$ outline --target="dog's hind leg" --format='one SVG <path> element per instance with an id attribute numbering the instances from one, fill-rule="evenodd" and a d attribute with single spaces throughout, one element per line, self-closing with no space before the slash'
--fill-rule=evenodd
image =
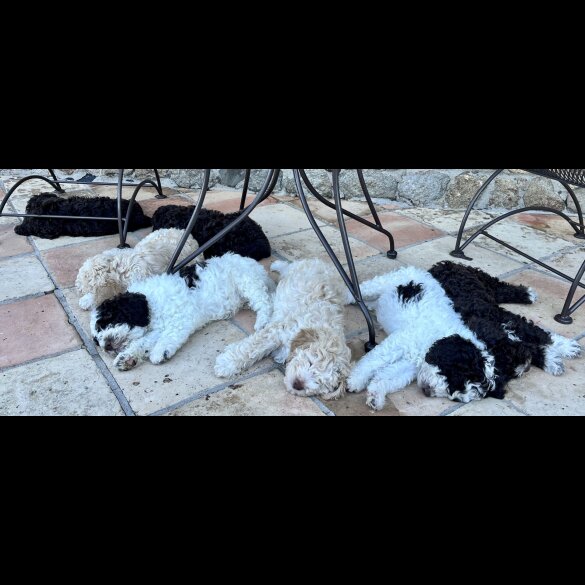
<path id="1" fill-rule="evenodd" d="M 387 338 L 382 344 L 377 346 L 370 352 L 363 357 L 354 367 L 348 380 L 348 392 L 359 392 L 363 391 L 367 388 L 370 381 L 380 369 L 396 362 L 401 358 L 401 352 L 398 346 L 393 340 L 393 338 Z"/>
<path id="2" fill-rule="evenodd" d="M 368 392 L 367 401 L 367 405 L 374 410 L 380 410 L 384 407 L 386 398 L 388 394 L 402 390 L 416 379 L 417 369 L 413 363 L 405 360 L 400 361 L 386 366 L 377 371 L 367 388 Z"/>
<path id="3" fill-rule="evenodd" d="M 227 378 L 232 377 L 246 370 L 269 355 L 279 347 L 282 342 L 279 329 L 270 326 L 257 332 L 251 336 L 229 346 L 217 357 L 215 365 L 215 374 L 221 378 Z"/>
<path id="4" fill-rule="evenodd" d="M 530 287 L 528 287 L 521 285 L 516 285 L 499 280 L 495 292 L 495 299 L 498 304 L 522 304 L 527 305 L 535 303 L 538 298 L 536 291 Z"/>

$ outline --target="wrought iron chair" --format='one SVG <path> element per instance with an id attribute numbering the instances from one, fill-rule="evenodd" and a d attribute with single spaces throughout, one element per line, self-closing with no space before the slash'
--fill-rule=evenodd
<path id="1" fill-rule="evenodd" d="M 130 180 L 124 181 L 124 169 L 118 169 L 118 178 L 116 183 L 112 182 L 91 181 L 64 179 L 59 180 L 56 176 L 54 169 L 48 169 L 51 179 L 41 175 L 29 175 L 19 180 L 6 194 L 0 204 L 0 217 L 37 217 L 49 219 L 65 219 L 82 220 L 87 219 L 109 221 L 117 221 L 120 240 L 119 248 L 128 248 L 126 241 L 130 219 L 136 198 L 142 188 L 146 186 L 153 186 L 157 191 L 156 198 L 165 199 L 158 170 L 153 168 L 156 180 L 146 179 L 140 182 Z M 28 214 L 10 213 L 5 213 L 4 210 L 10 198 L 21 185 L 32 180 L 41 180 L 49 184 L 59 194 L 65 193 L 61 186 L 63 184 L 94 185 L 117 185 L 117 217 L 108 218 L 94 217 L 62 216 L 41 216 Z M 130 200 L 126 216 L 122 215 L 122 203 L 123 187 L 134 186 L 135 190 Z"/>
<path id="2" fill-rule="evenodd" d="M 375 224 L 342 208 L 340 181 L 341 169 L 328 169 L 332 176 L 334 204 L 316 190 L 310 181 L 304 169 L 293 169 L 296 189 L 304 210 L 311 225 L 341 276 L 353 295 L 366 320 L 369 333 L 369 340 L 366 344 L 366 351 L 373 349 L 376 344 L 376 335 L 372 318 L 363 300 L 345 222 L 345 215 L 387 236 L 389 241 L 388 259 L 397 259 L 393 236 L 382 225 L 367 188 L 362 169 L 356 169 L 362 191 L 374 219 Z M 270 169 L 263 185 L 249 206 L 245 207 L 250 178 L 251 169 L 246 169 L 239 216 L 235 221 L 202 246 L 190 256 L 177 265 L 177 260 L 200 214 L 206 195 L 209 190 L 210 169 L 206 169 L 204 181 L 199 199 L 183 238 L 172 260 L 168 270 L 169 273 L 176 273 L 216 243 L 253 212 L 256 207 L 273 193 L 278 180 L 281 169 Z M 305 187 L 320 201 L 327 206 L 336 210 L 343 245 L 349 271 L 345 270 L 317 223 L 307 201 Z"/>
<path id="3" fill-rule="evenodd" d="M 566 189 L 574 204 L 577 213 L 578 221 L 574 220 L 564 213 L 558 210 L 543 206 L 530 206 L 508 212 L 482 226 L 463 242 L 466 226 L 472 211 L 478 201 L 487 188 L 505 169 L 497 169 L 481 187 L 471 201 L 464 216 L 458 235 L 455 250 L 450 254 L 459 259 L 472 260 L 463 252 L 480 234 L 485 236 L 505 247 L 572 283 L 570 290 L 561 313 L 555 316 L 555 320 L 562 324 L 569 324 L 573 322 L 572 314 L 585 303 L 585 294 L 573 304 L 574 298 L 578 288 L 585 288 L 585 284 L 581 284 L 581 279 L 585 273 L 585 261 L 575 277 L 569 276 L 492 235 L 487 230 L 503 220 L 521 213 L 535 211 L 542 211 L 556 214 L 564 219 L 575 232 L 574 237 L 580 239 L 585 239 L 585 225 L 581 206 L 571 186 L 585 187 L 585 169 L 522 169 L 531 173 L 556 180 Z"/>

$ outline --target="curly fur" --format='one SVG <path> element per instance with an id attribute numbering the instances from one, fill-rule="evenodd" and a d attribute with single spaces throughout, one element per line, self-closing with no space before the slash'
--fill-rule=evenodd
<path id="1" fill-rule="evenodd" d="M 349 373 L 351 353 L 345 342 L 342 307 L 345 303 L 346 289 L 334 268 L 319 260 L 313 259 L 293 263 L 277 262 L 272 265 L 272 270 L 280 272 L 282 277 L 275 294 L 273 318 L 264 329 L 245 339 L 228 347 L 216 360 L 215 372 L 218 377 L 231 377 L 251 367 L 257 362 L 271 354 L 278 363 L 286 363 L 285 382 L 286 388 L 290 393 L 300 396 L 318 395 L 326 399 L 337 399 L 345 393 L 347 377 Z"/>
<path id="2" fill-rule="evenodd" d="M 85 310 L 89 310 L 118 295 L 125 292 L 132 283 L 140 281 L 150 276 L 165 273 L 180 242 L 184 232 L 177 229 L 166 229 L 154 232 L 139 242 L 134 249 L 112 249 L 87 260 L 79 271 L 76 281 L 77 290 L 81 296 L 79 306 Z M 198 244 L 190 235 L 179 258 L 180 262 L 197 250 Z"/>
<path id="3" fill-rule="evenodd" d="M 411 267 L 406 267 L 361 284 L 363 299 L 372 302 L 379 322 L 389 336 L 356 364 L 351 373 L 348 383 L 349 392 L 367 391 L 367 403 L 373 410 L 380 410 L 384 407 L 387 395 L 401 390 L 416 379 L 420 369 L 424 364 L 427 353 L 436 341 L 448 336 L 457 335 L 470 343 L 483 358 L 484 369 L 481 374 L 481 379 L 493 379 L 493 368 L 484 345 L 463 322 L 438 282 L 426 271 Z M 471 392 L 476 381 L 470 379 L 470 384 L 451 396 L 453 400 L 467 400 L 466 389 Z"/>
<path id="4" fill-rule="evenodd" d="M 130 286 L 128 292 L 101 305 L 91 313 L 91 330 L 95 341 L 102 349 L 116 355 L 114 365 L 120 370 L 125 371 L 133 368 L 146 359 L 156 365 L 170 360 L 188 340 L 192 334 L 211 322 L 231 317 L 246 304 L 258 314 L 255 328 L 260 329 L 268 323 L 272 314 L 274 284 L 262 266 L 253 260 L 232 254 L 227 254 L 210 260 L 197 273 L 198 279 L 194 288 L 189 288 L 185 280 L 178 275 L 155 275 Z"/>
<path id="5" fill-rule="evenodd" d="M 26 208 L 26 213 L 36 215 L 55 215 L 117 218 L 117 200 L 104 197 L 94 197 L 90 198 L 77 196 L 69 197 L 64 197 L 49 193 L 42 193 L 32 197 L 28 202 Z M 70 219 L 48 219 L 24 217 L 23 223 L 15 227 L 14 231 L 19 235 L 26 236 L 35 236 L 45 239 L 55 239 L 62 236 L 79 237 L 91 237 L 118 234 L 118 221 L 101 221 Z M 133 231 L 151 226 L 151 220 L 145 215 L 139 204 L 135 201 L 130 219 L 128 231 Z M 128 200 L 122 200 L 122 215 L 126 216 L 129 204 Z"/>
<path id="6" fill-rule="evenodd" d="M 496 377 L 496 387 L 487 395 L 503 399 L 507 383 L 525 372 L 531 364 L 553 375 L 561 375 L 564 371 L 563 359 L 577 357 L 582 351 L 577 342 L 545 330 L 523 317 L 515 314 L 499 306 L 504 303 L 531 304 L 536 300 L 536 293 L 531 289 L 501 281 L 479 269 L 446 261 L 435 265 L 429 272 L 441 285 L 466 324 L 486 345 L 489 352 L 495 357 Z"/>
<path id="7" fill-rule="evenodd" d="M 271 246 L 261 227 L 250 218 L 246 218 L 243 222 L 225 236 L 217 243 L 205 252 L 205 258 L 221 256 L 228 252 L 232 252 L 256 260 L 262 260 L 271 256 Z M 202 209 L 199 218 L 192 231 L 193 237 L 202 245 L 206 243 L 231 223 L 238 217 L 239 213 L 225 214 L 214 210 Z M 153 214 L 153 230 L 168 228 L 186 229 L 195 209 L 195 206 L 182 206 L 171 205 L 161 207 Z"/>

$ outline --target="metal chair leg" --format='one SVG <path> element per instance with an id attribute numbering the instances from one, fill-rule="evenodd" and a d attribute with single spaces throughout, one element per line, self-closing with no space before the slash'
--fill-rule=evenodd
<path id="1" fill-rule="evenodd" d="M 154 197 L 157 199 L 166 199 L 167 197 L 168 196 L 164 195 L 160 177 L 158 170 L 159 169 L 153 169 L 155 174 L 156 180 L 156 184 L 155 186 L 158 192 L 158 194 Z"/>

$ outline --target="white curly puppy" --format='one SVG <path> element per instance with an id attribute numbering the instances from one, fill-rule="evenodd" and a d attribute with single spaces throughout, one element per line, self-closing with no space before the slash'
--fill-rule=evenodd
<path id="1" fill-rule="evenodd" d="M 254 260 L 229 253 L 221 257 L 213 258 L 204 263 L 188 267 L 184 278 L 179 275 L 157 275 L 131 285 L 128 292 L 105 302 L 92 312 L 91 329 L 95 343 L 109 353 L 117 356 L 113 364 L 121 371 L 132 369 L 141 361 L 148 359 L 154 364 L 161 364 L 172 358 L 193 333 L 211 322 L 229 318 L 247 304 L 258 314 L 256 328 L 264 327 L 271 318 L 274 290 L 274 283 L 261 265 Z"/>
<path id="2" fill-rule="evenodd" d="M 76 286 L 80 295 L 79 306 L 84 310 L 89 310 L 101 304 L 106 300 L 125 292 L 132 283 L 140 281 L 150 276 L 164 273 L 167 269 L 183 235 L 183 230 L 175 229 L 165 229 L 152 233 L 138 243 L 134 249 L 116 249 L 110 250 L 89 259 L 84 263 L 79 271 L 76 281 Z M 181 254 L 179 261 L 185 259 L 199 247 L 197 241 L 190 236 Z"/>
<path id="3" fill-rule="evenodd" d="M 272 266 L 273 271 L 280 272 L 283 277 L 276 290 L 272 319 L 265 328 L 240 342 L 231 345 L 216 359 L 215 372 L 218 377 L 231 377 L 249 368 L 262 359 L 271 354 L 278 363 L 286 363 L 285 384 L 288 391 L 299 396 L 319 395 L 326 399 L 336 399 L 344 394 L 350 367 L 351 354 L 345 340 L 342 306 L 346 304 L 347 289 L 335 269 L 317 258 L 293 263 L 275 262 Z"/>
<path id="4" fill-rule="evenodd" d="M 454 309 L 452 301 L 448 298 L 442 286 L 426 271 L 410 266 L 363 283 L 361 287 L 362 295 L 365 301 L 378 301 L 374 305 L 378 321 L 389 336 L 355 365 L 348 380 L 348 391 L 355 392 L 368 391 L 367 404 L 375 410 L 382 410 L 387 394 L 401 390 L 415 380 L 429 350 L 437 340 L 456 334 L 472 343 L 480 351 L 483 358 L 485 379 L 493 385 L 494 375 L 494 357 L 486 351 L 486 347 L 464 323 L 461 317 Z"/>

